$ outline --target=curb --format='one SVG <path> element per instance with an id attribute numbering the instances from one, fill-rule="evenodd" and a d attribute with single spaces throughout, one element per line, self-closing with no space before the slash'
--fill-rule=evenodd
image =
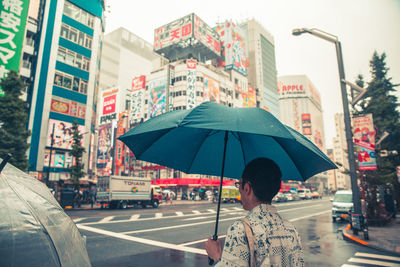
<path id="1" fill-rule="evenodd" d="M 342 235 L 345 240 L 361 245 L 367 247 L 383 252 L 395 255 L 400 256 L 400 253 L 382 248 L 374 245 L 372 245 L 368 242 L 361 240 L 358 238 L 354 236 L 349 233 L 351 231 L 350 224 L 347 227 L 342 230 Z"/>

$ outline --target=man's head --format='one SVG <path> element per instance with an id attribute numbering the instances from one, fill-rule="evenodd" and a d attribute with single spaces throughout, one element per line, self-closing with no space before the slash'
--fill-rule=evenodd
<path id="1" fill-rule="evenodd" d="M 277 193 L 281 187 L 281 180 L 282 174 L 280 169 L 278 165 L 273 161 L 267 158 L 257 158 L 248 163 L 245 168 L 242 174 L 241 185 L 240 184 L 241 189 L 242 199 L 247 198 L 246 201 L 252 201 L 264 203 L 271 203 L 272 199 Z M 256 199 L 250 200 L 248 196 L 242 196 L 251 191 L 249 190 L 251 189 Z M 246 208 L 244 202 L 243 204 L 244 208 Z"/>

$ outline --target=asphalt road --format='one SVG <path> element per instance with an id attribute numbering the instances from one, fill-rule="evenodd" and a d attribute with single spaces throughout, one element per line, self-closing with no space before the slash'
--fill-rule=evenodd
<path id="1" fill-rule="evenodd" d="M 175 205 L 163 205 L 156 209 L 138 209 L 134 208 L 123 210 L 96 210 L 68 211 L 69 215 L 73 218 L 82 234 L 87 237 L 87 248 L 93 267 L 109 266 L 208 266 L 206 254 L 204 248 L 204 241 L 214 233 L 216 210 L 216 204 Z M 306 266 L 377 266 L 377 262 L 384 262 L 384 266 L 396 266 L 390 264 L 399 263 L 396 258 L 383 258 L 379 255 L 389 255 L 343 240 L 340 230 L 345 227 L 345 222 L 332 223 L 330 214 L 331 202 L 327 199 L 300 201 L 275 204 L 283 217 L 293 222 L 299 232 L 304 250 Z M 226 230 L 233 221 L 242 217 L 246 214 L 239 204 L 222 204 L 221 209 L 219 231 L 220 238 L 224 238 Z"/>

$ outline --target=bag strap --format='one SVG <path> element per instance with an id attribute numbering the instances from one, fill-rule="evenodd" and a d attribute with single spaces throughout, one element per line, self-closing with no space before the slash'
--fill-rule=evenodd
<path id="1" fill-rule="evenodd" d="M 250 266 L 252 267 L 256 267 L 256 264 L 254 250 L 254 237 L 253 232 L 251 228 L 249 220 L 246 218 L 241 219 L 241 220 L 244 226 L 249 246 L 250 252 Z"/>

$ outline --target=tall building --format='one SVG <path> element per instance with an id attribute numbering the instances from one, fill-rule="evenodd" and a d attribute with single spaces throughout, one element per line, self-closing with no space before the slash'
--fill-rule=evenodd
<path id="1" fill-rule="evenodd" d="M 90 173 L 93 168 L 94 137 L 96 112 L 100 65 L 101 45 L 104 29 L 104 0 L 61 0 L 59 1 L 44 1 L 39 11 L 40 17 L 39 42 L 36 65 L 31 94 L 29 121 L 28 127 L 31 132 L 29 156 L 30 171 L 47 172 L 50 163 L 51 180 L 61 179 L 69 173 L 68 169 L 73 163 L 71 152 L 72 137 L 70 128 L 73 122 L 77 121 L 83 138 L 82 143 L 86 150 L 83 156 L 84 171 Z M 49 162 L 50 149 L 52 157 Z"/>
<path id="2" fill-rule="evenodd" d="M 346 174 L 346 170 L 349 170 L 349 165 L 347 151 L 347 143 L 346 139 L 345 130 L 344 119 L 343 114 L 335 114 L 335 123 L 336 135 L 333 139 L 333 151 L 335 162 L 337 162 L 338 168 L 337 170 L 333 170 L 336 172 L 337 190 L 344 189 L 351 189 L 350 180 L 350 175 Z"/>
<path id="3" fill-rule="evenodd" d="M 255 19 L 251 19 L 239 25 L 245 34 L 245 39 L 247 40 L 249 65 L 247 72 L 249 84 L 255 88 L 257 96 L 257 107 L 263 108 L 271 112 L 275 116 L 279 119 L 279 103 L 278 99 L 277 76 L 274 39 L 272 35 L 259 23 Z"/>
<path id="4" fill-rule="evenodd" d="M 336 174 L 336 170 L 329 170 L 327 171 L 328 175 L 328 188 L 329 192 L 333 192 L 337 191 L 337 185 Z M 327 149 L 327 155 L 332 162 L 335 162 L 334 153 L 333 154 L 333 149 Z"/>
<path id="5" fill-rule="evenodd" d="M 290 75 L 286 76 L 279 76 L 278 81 L 279 104 L 280 110 L 280 118 L 281 122 L 291 127 L 305 136 L 317 146 L 321 151 L 325 152 L 324 126 L 320 95 L 318 91 L 306 75 Z M 323 191 L 328 188 L 328 175 L 325 171 L 324 173 L 319 174 L 308 180 L 309 183 L 315 183 L 314 187 L 319 188 L 323 187 Z"/>

